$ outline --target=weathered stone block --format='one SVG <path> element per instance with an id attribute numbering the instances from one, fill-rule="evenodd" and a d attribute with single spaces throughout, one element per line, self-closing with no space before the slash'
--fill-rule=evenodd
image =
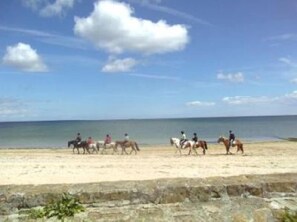
<path id="1" fill-rule="evenodd" d="M 261 208 L 263 209 L 258 209 L 254 211 L 254 222 L 271 222 L 275 221 L 273 217 L 272 211 L 270 209 L 266 208 Z"/>

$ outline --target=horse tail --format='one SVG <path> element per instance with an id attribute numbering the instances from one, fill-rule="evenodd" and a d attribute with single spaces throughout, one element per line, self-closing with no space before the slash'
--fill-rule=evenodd
<path id="1" fill-rule="evenodd" d="M 208 142 L 204 141 L 205 148 L 207 151 L 208 148 L 207 143 Z"/>
<path id="2" fill-rule="evenodd" d="M 138 152 L 139 151 L 140 151 L 138 144 L 135 142 L 135 146 Z"/>

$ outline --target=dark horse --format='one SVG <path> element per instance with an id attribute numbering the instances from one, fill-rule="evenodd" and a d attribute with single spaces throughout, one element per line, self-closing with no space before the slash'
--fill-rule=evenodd
<path id="1" fill-rule="evenodd" d="M 226 151 L 227 156 L 228 154 L 232 154 L 229 149 L 230 149 L 229 142 L 230 144 L 229 139 L 226 138 L 222 136 L 221 135 L 218 139 L 217 143 L 218 141 L 218 143 L 223 142 L 223 144 L 225 145 Z M 244 152 L 243 145 L 241 141 L 237 139 L 230 145 L 233 147 L 237 146 L 235 147 L 237 147 L 237 152 L 240 151 L 241 151 L 243 155 Z"/>
<path id="2" fill-rule="evenodd" d="M 207 148 L 208 150 L 207 143 L 207 142 L 203 140 L 198 140 L 200 141 L 197 141 L 193 146 L 194 151 L 195 149 L 201 147 L 203 150 L 203 154 L 205 155 Z"/>
<path id="3" fill-rule="evenodd" d="M 74 154 L 74 149 L 77 149 L 77 153 L 80 154 L 79 149 L 80 148 L 82 148 L 84 152 L 82 153 L 85 154 L 86 152 L 87 151 L 90 155 L 89 146 L 88 148 L 88 143 L 86 141 L 82 141 L 79 143 L 75 140 L 71 140 L 73 141 L 68 141 L 68 149 L 72 144 L 73 148 L 73 152 Z"/>

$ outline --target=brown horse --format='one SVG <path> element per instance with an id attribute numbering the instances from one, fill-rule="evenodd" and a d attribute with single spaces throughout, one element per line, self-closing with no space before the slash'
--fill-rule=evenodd
<path id="1" fill-rule="evenodd" d="M 68 149 L 71 146 L 73 146 L 73 152 L 74 154 L 74 150 L 77 149 L 77 153 L 80 154 L 79 149 L 80 148 L 84 149 L 83 150 L 83 154 L 87 153 L 86 152 L 86 151 L 90 154 L 88 143 L 86 141 L 82 141 L 79 143 L 75 140 L 71 140 L 73 141 L 68 141 Z"/>
<path id="2" fill-rule="evenodd" d="M 193 148 L 194 150 L 200 147 L 203 149 L 203 154 L 205 155 L 206 150 L 208 149 L 207 144 L 207 142 L 203 140 L 201 140 L 197 141 L 195 144 L 194 142 Z"/>
<path id="3" fill-rule="evenodd" d="M 130 153 L 130 154 L 134 151 L 136 156 L 138 150 L 139 152 L 140 150 L 138 146 L 137 142 L 129 140 L 130 141 L 125 141 L 125 140 L 123 141 L 115 141 L 115 148 L 117 151 L 117 146 L 120 145 L 122 149 L 122 153 L 121 153 L 122 155 L 125 151 L 125 154 L 129 154 L 126 152 L 126 148 L 127 148 L 131 147 L 132 149 Z"/>
<path id="4" fill-rule="evenodd" d="M 217 143 L 218 141 L 218 143 L 223 142 L 224 146 L 225 144 L 226 150 L 226 155 L 231 154 L 233 154 L 229 151 L 230 147 L 229 145 L 230 145 L 229 139 L 226 138 L 222 136 L 221 135 L 218 139 Z M 244 152 L 243 147 L 243 145 L 240 140 L 236 139 L 231 145 L 233 147 L 237 146 L 237 152 L 240 151 L 241 151 L 243 155 Z"/>

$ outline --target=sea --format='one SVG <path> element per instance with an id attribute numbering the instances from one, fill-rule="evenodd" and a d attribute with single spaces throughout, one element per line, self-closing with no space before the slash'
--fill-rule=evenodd
<path id="1" fill-rule="evenodd" d="M 124 140 L 124 133 L 128 133 L 131 140 L 136 140 L 141 146 L 160 145 L 169 144 L 170 137 L 181 137 L 180 131 L 184 131 L 188 138 L 193 138 L 193 133 L 197 133 L 199 139 L 202 139 L 215 144 L 219 136 L 228 136 L 230 129 L 234 132 L 237 138 L 245 142 L 270 141 L 278 141 L 282 138 L 297 137 L 297 115 L 289 116 L 265 116 L 243 117 L 226 117 L 204 118 L 183 118 L 161 119 L 140 119 L 118 120 L 88 120 L 46 121 L 10 122 L 0 122 L 0 148 L 66 148 L 69 140 L 75 139 L 77 133 L 81 133 L 83 140 L 90 136 L 95 140 L 103 140 L 106 134 L 110 134 L 113 140 Z"/>

